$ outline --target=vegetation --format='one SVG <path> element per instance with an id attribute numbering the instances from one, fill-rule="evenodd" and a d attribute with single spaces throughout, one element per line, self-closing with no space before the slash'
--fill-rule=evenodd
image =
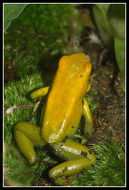
<path id="1" fill-rule="evenodd" d="M 37 155 L 38 153 L 39 162 L 33 166 L 30 166 L 17 149 L 17 148 L 13 134 L 13 129 L 15 124 L 20 121 L 26 121 L 34 123 L 32 124 L 37 124 L 39 115 L 38 113 L 34 116 L 33 120 L 29 121 L 28 120 L 31 116 L 32 108 L 27 108 L 25 109 L 18 109 L 8 115 L 5 116 L 4 125 L 4 133 L 5 143 L 14 148 L 9 148 L 5 155 L 5 165 L 7 169 L 7 173 L 6 177 L 10 180 L 11 179 L 14 181 L 18 182 L 23 185 L 34 185 L 37 179 L 43 175 L 49 168 L 58 163 L 58 161 L 56 158 L 49 156 L 49 153 L 44 149 L 36 149 Z M 117 143 L 106 142 L 102 145 L 96 145 L 90 148 L 93 148 L 97 158 L 97 162 L 95 166 L 83 172 L 77 177 L 75 179 L 70 185 L 73 186 L 103 186 L 124 185 L 124 148 L 121 144 Z M 24 105 L 33 103 L 29 96 L 30 92 L 34 89 L 40 88 L 45 85 L 40 74 L 36 73 L 29 76 L 27 76 L 19 81 L 11 82 L 5 85 L 5 108 L 9 107 L 13 105 Z M 92 95 L 96 93 L 94 90 L 87 96 L 88 101 L 93 112 L 94 112 L 98 105 L 94 100 Z"/>
<path id="2" fill-rule="evenodd" d="M 4 39 L 5 59 L 5 63 L 12 62 L 15 69 L 16 77 L 21 78 L 28 74 L 32 73 L 41 69 L 39 63 L 41 60 L 43 65 L 47 62 L 43 63 L 42 58 L 46 60 L 49 56 L 50 57 L 62 54 L 65 52 L 67 54 L 71 52 L 67 44 L 69 39 L 70 33 L 69 18 L 77 14 L 77 11 L 73 5 L 57 4 L 47 4 L 37 5 L 31 4 L 27 5 L 20 15 L 16 19 L 12 20 L 11 24 L 5 33 Z M 7 13 L 8 9 L 5 9 L 5 16 Z M 14 5 L 10 5 L 10 9 Z M 6 77 L 7 72 L 4 76 Z M 13 36 L 13 38 L 10 37 Z"/>
<path id="3" fill-rule="evenodd" d="M 23 186 L 37 185 L 37 181 L 41 176 L 46 178 L 48 170 L 54 165 L 58 163 L 58 160 L 54 157 L 50 156 L 45 148 L 38 149 L 37 147 L 36 152 L 38 156 L 39 162 L 32 166 L 29 165 L 17 148 L 15 140 L 13 136 L 13 128 L 16 123 L 22 121 L 27 121 L 39 125 L 39 121 L 42 104 L 46 101 L 44 98 L 35 114 L 32 119 L 33 104 L 34 104 L 30 97 L 31 92 L 37 89 L 50 84 L 53 77 L 54 71 L 57 65 L 57 59 L 63 54 L 70 54 L 71 50 L 68 45 L 69 38 L 71 33 L 70 22 L 69 18 L 74 19 L 78 12 L 74 5 L 56 4 L 47 4 L 43 5 L 33 4 L 21 6 L 11 4 L 5 6 L 5 18 L 4 53 L 5 67 L 8 65 L 14 69 L 15 78 L 20 80 L 7 82 L 4 88 L 4 109 L 5 113 L 4 122 L 4 140 L 7 147 L 4 157 L 4 164 L 6 172 L 5 176 L 8 180 L 20 183 Z M 124 145 L 117 142 L 104 142 L 103 144 L 91 146 L 97 157 L 97 163 L 93 167 L 78 174 L 75 178 L 69 185 L 74 186 L 125 186 L 125 158 Z M 122 82 L 124 84 L 125 69 L 124 62 L 124 52 L 125 50 L 124 39 L 120 37 L 123 36 L 123 31 L 117 29 L 117 24 L 114 25 L 114 16 L 118 22 L 117 16 L 111 14 L 112 10 L 111 6 L 107 4 L 107 6 L 99 5 L 94 5 L 94 16 L 102 20 L 104 25 L 104 33 L 107 37 L 107 42 L 114 40 L 115 49 L 117 61 L 120 69 Z M 98 92 L 93 89 L 86 96 L 92 112 L 99 108 L 99 103 L 94 100 L 94 95 Z M 116 34 L 117 38 L 113 37 L 114 30 L 122 33 Z M 46 72 L 46 68 L 50 68 L 50 72 Z M 5 71 L 5 80 L 8 75 Z M 81 134 L 80 129 L 77 134 Z M 124 23 L 123 20 L 118 23 Z M 98 28 L 101 28 L 101 20 L 100 25 Z M 14 106 L 18 107 L 13 110 Z M 101 29 L 97 30 L 101 33 Z M 106 35 L 105 29 L 107 29 L 107 33 Z M 109 21 L 106 19 L 110 17 Z M 79 141 L 76 137 L 75 140 Z M 28 105 L 32 105 L 29 108 Z M 110 9 L 110 15 L 109 12 L 109 7 Z M 79 30 L 80 25 L 77 29 Z"/>
<path id="4" fill-rule="evenodd" d="M 97 162 L 93 167 L 81 173 L 80 176 L 78 176 L 77 180 L 73 181 L 72 184 L 74 186 L 124 186 L 125 184 L 125 155 L 124 146 L 117 142 L 105 142 L 101 145 L 95 145 L 93 148 L 96 156 Z"/>
<path id="5" fill-rule="evenodd" d="M 106 46 L 110 47 L 112 50 L 115 49 L 115 54 L 118 66 L 119 66 L 121 79 L 121 85 L 124 92 L 125 90 L 125 5 L 123 4 L 95 4 L 93 8 L 94 19 L 95 19 L 98 30 L 101 38 Z M 118 13 L 119 11 L 119 15 Z"/>

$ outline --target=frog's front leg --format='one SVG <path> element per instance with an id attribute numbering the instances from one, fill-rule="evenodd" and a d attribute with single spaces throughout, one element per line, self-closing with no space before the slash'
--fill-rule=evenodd
<path id="1" fill-rule="evenodd" d="M 34 101 L 38 99 L 40 100 L 34 105 L 32 115 L 31 117 L 33 117 L 34 114 L 37 110 L 41 101 L 41 98 L 44 96 L 46 96 L 49 90 L 49 86 L 45 87 L 44 87 L 34 91 L 35 92 L 32 92 L 30 96 L 31 96 L 31 97 Z M 42 123 L 43 116 L 44 112 L 44 109 L 41 110 L 43 110 L 41 114 L 40 123 Z"/>
<path id="2" fill-rule="evenodd" d="M 67 180 L 71 180 L 74 175 L 80 172 L 84 169 L 91 167 L 96 161 L 95 154 L 86 147 L 70 139 L 65 140 L 67 141 L 57 144 L 51 145 L 54 150 L 54 153 L 60 157 L 68 161 L 66 161 L 52 168 L 49 172 L 49 177 L 57 184 L 61 185 L 65 185 Z"/>
<path id="3" fill-rule="evenodd" d="M 19 122 L 19 123 L 15 125 L 14 132 L 15 137 L 17 144 L 19 148 L 19 149 L 26 158 L 30 164 L 34 164 L 37 160 L 36 151 L 35 153 L 34 147 L 39 147 L 44 145 L 46 143 L 41 139 L 40 134 L 40 128 L 36 126 L 26 122 Z"/>
<path id="4" fill-rule="evenodd" d="M 84 137 L 85 136 L 88 134 L 90 137 L 93 132 L 94 131 L 93 126 L 93 122 L 92 117 L 88 103 L 86 99 L 87 98 L 83 98 L 83 115 L 85 119 L 84 133 Z"/>
<path id="5" fill-rule="evenodd" d="M 37 90 L 31 93 L 31 95 L 30 95 L 32 99 L 34 99 L 47 95 L 49 88 L 49 86 L 45 87 L 44 87 Z"/>

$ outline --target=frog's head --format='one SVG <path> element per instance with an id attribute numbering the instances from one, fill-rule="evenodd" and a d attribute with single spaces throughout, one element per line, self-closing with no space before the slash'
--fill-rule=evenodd
<path id="1" fill-rule="evenodd" d="M 67 68 L 67 70 L 69 69 L 77 72 L 77 71 L 79 72 L 83 70 L 84 72 L 84 69 L 88 76 L 89 74 L 90 76 L 91 69 L 91 65 L 89 56 L 83 53 L 75 53 L 77 54 L 67 55 L 69 56 L 64 56 L 60 59 L 59 63 L 59 67 L 63 69 Z"/>
<path id="2" fill-rule="evenodd" d="M 59 64 L 59 72 L 65 73 L 65 78 L 69 79 L 69 83 L 70 83 L 74 86 L 77 91 L 79 90 L 83 90 L 84 91 L 83 95 L 84 94 L 87 92 L 88 86 L 89 77 L 91 73 L 92 66 L 90 62 L 90 57 L 87 55 L 83 53 L 78 53 L 67 56 L 64 56 L 60 59 Z"/>

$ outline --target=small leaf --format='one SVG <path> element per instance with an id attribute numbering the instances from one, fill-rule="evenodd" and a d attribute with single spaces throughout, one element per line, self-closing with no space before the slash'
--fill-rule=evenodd
<path id="1" fill-rule="evenodd" d="M 77 20 L 79 24 L 83 25 L 81 26 L 86 26 L 91 28 L 94 29 L 95 29 L 95 25 L 94 25 L 90 10 L 86 9 L 87 10 L 84 10 L 83 14 L 78 15 L 78 19 L 77 17 L 78 20 Z"/>
<path id="2" fill-rule="evenodd" d="M 4 7 L 4 31 L 6 31 L 9 26 L 10 25 L 12 20 L 19 16 L 22 11 L 28 4 L 5 4 Z"/>
<path id="3" fill-rule="evenodd" d="M 115 42 L 115 47 L 116 59 L 119 66 L 120 71 L 121 83 L 121 85 L 124 92 L 125 90 L 125 41 L 123 40 L 117 39 L 116 37 Z"/>
<path id="4" fill-rule="evenodd" d="M 123 40 L 125 39 L 125 5 L 123 4 L 112 4 L 109 9 L 108 14 L 108 18 L 111 28 L 111 29 L 113 36 L 119 38 Z"/>
<path id="5" fill-rule="evenodd" d="M 93 12 L 96 24 L 99 31 L 100 36 L 103 41 L 106 45 L 110 44 L 110 43 L 112 40 L 112 34 L 108 20 L 107 15 L 108 10 L 110 6 L 110 4 L 104 4 L 106 5 L 100 4 L 95 4 L 93 7 Z"/>

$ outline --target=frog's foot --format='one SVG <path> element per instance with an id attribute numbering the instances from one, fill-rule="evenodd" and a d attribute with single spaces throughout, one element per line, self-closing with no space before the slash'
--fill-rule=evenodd
<path id="1" fill-rule="evenodd" d="M 51 145 L 54 150 L 54 153 L 60 157 L 68 161 L 66 161 L 52 168 L 49 172 L 49 176 L 55 183 L 60 185 L 64 185 L 70 181 L 73 175 L 77 174 L 83 170 L 88 168 L 92 166 L 96 161 L 96 159 L 94 153 L 87 148 L 87 147 L 76 142 L 68 138 L 68 139 L 64 140 L 66 141 L 61 143 Z"/>
<path id="2" fill-rule="evenodd" d="M 67 179 L 68 180 L 70 181 L 69 177 L 80 172 L 85 169 L 88 169 L 93 163 L 89 160 L 86 158 L 82 158 L 80 159 L 76 159 L 68 161 L 67 161 L 56 166 L 52 168 L 49 172 L 49 177 L 53 180 L 54 180 L 55 183 L 60 185 L 67 183 Z"/>
<path id="3" fill-rule="evenodd" d="M 81 144 L 86 144 L 87 140 L 84 136 L 79 135 L 75 134 L 74 136 L 79 139 L 81 140 Z"/>
<path id="4" fill-rule="evenodd" d="M 35 153 L 34 147 L 41 146 L 45 145 L 44 144 L 44 142 L 45 141 L 41 140 L 40 135 L 40 128 L 34 125 L 30 124 L 26 122 L 21 122 L 17 124 L 16 124 L 14 129 L 14 133 L 17 144 L 19 148 L 22 153 L 26 158 L 30 164 L 34 164 L 37 160 L 36 151 Z"/>
<path id="5" fill-rule="evenodd" d="M 69 176 L 65 176 L 64 178 L 64 176 L 56 178 L 55 180 L 55 178 L 51 178 L 52 181 L 56 184 L 62 186 L 69 186 L 70 185 L 72 181 L 76 179 L 77 175 L 73 175 Z"/>

